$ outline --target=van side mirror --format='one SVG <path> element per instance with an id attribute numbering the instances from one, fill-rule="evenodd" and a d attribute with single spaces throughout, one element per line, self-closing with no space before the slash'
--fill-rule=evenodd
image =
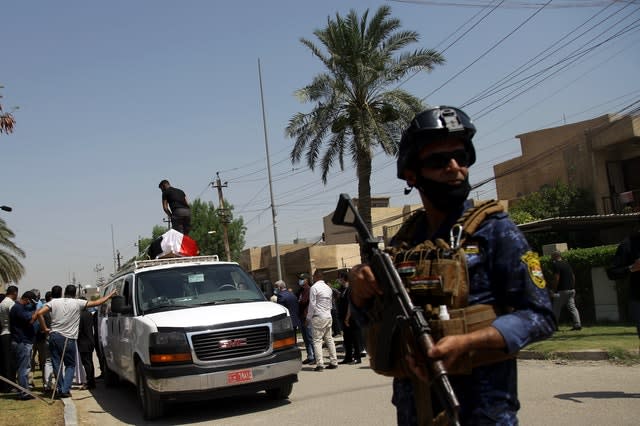
<path id="1" fill-rule="evenodd" d="M 120 295 L 112 296 L 111 303 L 111 310 L 116 313 L 125 314 L 133 314 L 133 306 L 129 305 L 126 305 L 125 297 Z"/>

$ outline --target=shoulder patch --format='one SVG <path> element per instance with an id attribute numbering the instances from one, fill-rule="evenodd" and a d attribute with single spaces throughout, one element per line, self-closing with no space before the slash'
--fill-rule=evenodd
<path id="1" fill-rule="evenodd" d="M 528 251 L 520 258 L 527 266 L 530 277 L 533 282 L 538 288 L 543 289 L 546 287 L 546 284 L 542 270 L 539 259 L 538 254 L 532 251 Z"/>

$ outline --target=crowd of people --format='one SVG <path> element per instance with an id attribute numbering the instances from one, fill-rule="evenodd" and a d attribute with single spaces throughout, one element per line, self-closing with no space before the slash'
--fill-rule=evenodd
<path id="1" fill-rule="evenodd" d="M 11 285 L 6 290 L 0 303 L 0 374 L 5 380 L 0 381 L 0 392 L 15 392 L 18 399 L 23 400 L 34 399 L 33 391 L 39 387 L 44 394 L 59 398 L 71 397 L 71 386 L 75 383 L 82 389 L 91 389 L 95 387 L 95 376 L 93 364 L 93 353 L 97 336 L 94 307 L 106 302 L 114 294 L 110 294 L 96 300 L 88 301 L 84 298 L 76 298 L 77 287 L 69 284 L 64 291 L 61 286 L 55 285 L 45 295 L 44 302 L 40 297 L 40 291 L 36 289 L 26 291 L 18 298 L 19 291 L 17 286 Z M 34 374 L 36 363 L 41 373 L 41 386 L 35 386 Z"/>
<path id="2" fill-rule="evenodd" d="M 298 288 L 297 292 L 287 286 L 283 280 L 278 280 L 274 285 L 274 291 L 269 300 L 279 303 L 289 310 L 296 335 L 300 333 L 304 343 L 306 356 L 302 364 L 315 366 L 313 370 L 319 372 L 328 369 L 336 369 L 339 364 L 360 364 L 367 353 L 365 348 L 362 329 L 358 321 L 351 314 L 349 299 L 350 294 L 348 272 L 340 272 L 337 279 L 338 288 L 328 285 L 325 281 L 323 271 L 317 270 L 311 275 L 304 273 L 299 275 Z M 342 335 L 344 356 L 342 360 L 338 362 L 336 345 L 334 338 Z M 329 364 L 325 365 L 322 352 L 324 346 L 329 351 Z"/>

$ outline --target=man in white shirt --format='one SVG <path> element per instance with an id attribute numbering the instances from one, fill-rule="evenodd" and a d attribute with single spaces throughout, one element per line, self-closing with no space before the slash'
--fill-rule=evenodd
<path id="1" fill-rule="evenodd" d="M 54 372 L 57 376 L 61 363 L 65 366 L 63 377 L 59 377 L 56 384 L 56 394 L 62 398 L 72 397 L 70 391 L 75 371 L 76 357 L 76 342 L 79 330 L 80 312 L 86 308 L 100 305 L 116 294 L 115 290 L 99 299 L 90 301 L 75 298 L 77 288 L 73 285 L 68 285 L 65 289 L 64 298 L 53 299 L 46 303 L 43 308 L 37 311 L 39 317 L 51 311 L 51 330 L 44 330 L 49 333 L 49 344 Z"/>
<path id="2" fill-rule="evenodd" d="M 323 273 L 317 269 L 313 275 L 313 283 L 310 290 L 309 301 L 309 305 L 306 319 L 309 324 L 311 324 L 313 345 L 315 355 L 316 363 L 315 371 L 323 371 L 324 369 L 322 346 L 323 339 L 329 351 L 330 364 L 325 368 L 330 369 L 334 369 L 338 367 L 337 355 L 334 341 L 332 335 L 332 319 L 331 312 L 333 291 L 323 280 Z"/>

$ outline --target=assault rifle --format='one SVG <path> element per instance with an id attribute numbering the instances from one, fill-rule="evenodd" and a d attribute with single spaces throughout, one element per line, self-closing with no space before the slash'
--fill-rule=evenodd
<path id="1" fill-rule="evenodd" d="M 378 341 L 374 353 L 375 369 L 379 371 L 391 371 L 393 362 L 391 352 L 394 338 L 402 327 L 408 330 L 416 348 L 427 362 L 430 375 L 433 380 L 435 391 L 452 424 L 459 425 L 459 411 L 460 405 L 450 383 L 442 361 L 427 358 L 428 351 L 435 345 L 431 335 L 431 331 L 422 309 L 414 306 L 389 255 L 378 248 L 378 241 L 374 239 L 363 220 L 354 206 L 348 194 L 341 194 L 335 211 L 331 221 L 336 225 L 351 226 L 357 230 L 360 244 L 365 260 L 371 268 L 376 279 L 383 291 L 381 303 L 384 308 L 382 314 L 382 322 L 384 327 L 378 335 Z M 352 221 L 346 221 L 347 212 L 354 217 Z"/>

